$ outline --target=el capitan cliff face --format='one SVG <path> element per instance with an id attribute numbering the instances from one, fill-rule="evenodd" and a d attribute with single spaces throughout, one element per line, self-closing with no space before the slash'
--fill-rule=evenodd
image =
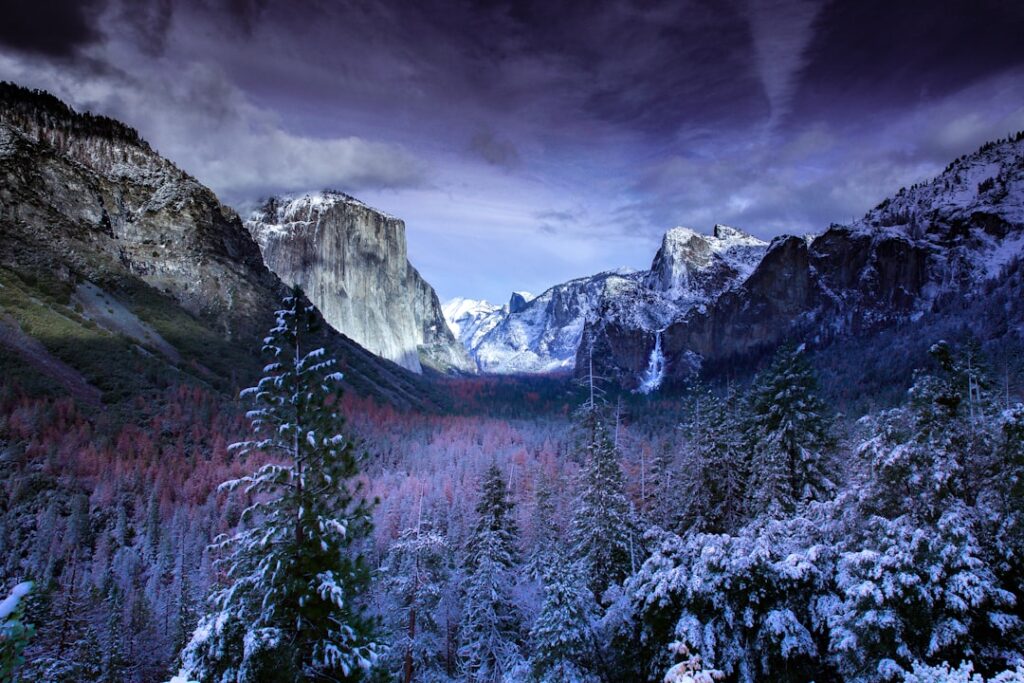
<path id="1" fill-rule="evenodd" d="M 472 364 L 445 324 L 436 294 L 408 261 L 404 222 L 380 212 L 340 192 L 326 191 L 269 199 L 245 224 L 260 247 L 266 264 L 288 285 L 300 285 L 330 325 L 372 352 L 415 372 L 422 372 L 422 362 L 443 371 L 469 371 Z"/>

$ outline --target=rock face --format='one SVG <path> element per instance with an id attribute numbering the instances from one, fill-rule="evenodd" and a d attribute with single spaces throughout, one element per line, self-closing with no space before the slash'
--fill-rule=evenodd
<path id="1" fill-rule="evenodd" d="M 133 130 L 113 120 L 75 113 L 54 97 L 5 84 L 0 85 L 0 217 L 5 235 L 0 264 L 54 271 L 67 279 L 98 280 L 122 270 L 174 298 L 184 309 L 215 324 L 228 338 L 253 338 L 266 329 L 268 300 L 274 300 L 278 280 L 263 266 L 259 250 L 232 210 L 222 205 L 210 190 L 152 150 Z"/>
<path id="2" fill-rule="evenodd" d="M 408 262 L 404 222 L 380 212 L 340 192 L 327 191 L 269 199 L 245 224 L 260 246 L 266 264 L 287 284 L 301 286 L 331 326 L 372 352 L 417 373 L 422 371 L 421 362 L 442 370 L 469 371 L 473 364 L 447 327 L 436 293 Z"/>
<path id="3" fill-rule="evenodd" d="M 258 348 L 287 287 L 265 266 L 258 246 L 235 212 L 221 204 L 214 193 L 158 154 L 132 129 L 111 119 L 78 113 L 49 94 L 0 82 L 0 275 L 17 278 L 23 291 L 32 291 L 34 282 L 56 283 L 38 291 L 33 306 L 70 329 L 78 325 L 82 334 L 127 357 L 108 359 L 110 364 L 138 365 L 138 357 L 161 358 L 172 377 L 190 376 L 231 388 L 259 369 Z M 399 404 L 418 405 L 425 391 L 407 371 L 375 357 L 343 336 L 329 331 L 318 341 L 340 357 L 349 385 Z M 51 338 L 22 320 L 23 333 L 39 334 L 44 345 L 59 349 L 61 360 L 74 366 L 81 359 L 65 340 Z M 438 315 L 424 312 L 413 323 L 427 329 L 438 328 Z M 247 363 L 248 369 L 231 365 L 236 361 Z M 19 313 L 12 310 L 9 319 L 17 321 Z M 8 314 L 0 305 L 0 319 Z"/>
<path id="4" fill-rule="evenodd" d="M 678 380 L 691 371 L 695 353 L 703 363 L 721 365 L 768 350 L 789 338 L 823 346 L 839 336 L 866 334 L 905 321 L 913 321 L 933 310 L 943 299 L 984 297 L 984 287 L 1024 252 L 1024 135 L 989 145 L 954 162 L 934 180 L 900 192 L 850 225 L 834 225 L 817 238 L 778 237 L 742 286 L 725 292 L 707 307 L 689 313 L 664 331 L 664 347 L 670 375 Z M 627 373 L 640 372 L 639 365 L 626 356 L 614 362 Z"/>

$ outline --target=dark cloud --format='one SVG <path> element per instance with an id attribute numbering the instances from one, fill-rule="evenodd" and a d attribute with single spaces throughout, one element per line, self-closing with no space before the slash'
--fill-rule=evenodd
<path id="1" fill-rule="evenodd" d="M 822 230 L 829 222 L 849 220 L 897 189 L 941 169 L 950 159 L 1024 125 L 1024 4 L 1009 0 L 612 0 L 377 0 L 90 0 L 64 3 L 47 1 L 6 8 L 0 28 L 0 77 L 53 90 L 78 106 L 125 119 L 164 152 L 239 207 L 263 194 L 328 186 L 344 188 L 407 220 L 411 254 L 426 276 L 448 294 L 489 295 L 523 287 L 534 289 L 574 276 L 622 265 L 645 268 L 663 230 L 679 223 L 706 230 L 716 222 L 731 223 L 761 235 Z M 455 268 L 450 253 L 466 250 Z"/>
<path id="2" fill-rule="evenodd" d="M 797 118 L 827 114 L 839 118 L 862 118 L 866 115 L 883 115 L 951 94 L 993 74 L 1024 65 L 1024 4 L 1010 0 L 948 0 L 926 3 L 880 0 L 831 1 L 820 14 L 799 88 Z"/>
<path id="3" fill-rule="evenodd" d="M 118 19 L 125 28 L 131 32 L 136 46 L 144 53 L 151 56 L 158 56 L 164 52 L 174 13 L 174 0 L 149 0 L 145 2 L 137 2 L 130 0 L 122 0 L 117 6 Z"/>
<path id="4" fill-rule="evenodd" d="M 475 134 L 469 142 L 469 150 L 491 165 L 508 168 L 513 168 L 518 165 L 520 158 L 516 147 L 508 141 L 498 137 L 490 131 L 482 131 Z"/>
<path id="5" fill-rule="evenodd" d="M 3 3 L 0 9 L 0 45 L 20 51 L 58 58 L 67 58 L 76 54 L 81 48 L 94 43 L 102 37 L 95 20 L 105 4 L 104 0 L 34 0 L 28 1 L 14 0 Z"/>

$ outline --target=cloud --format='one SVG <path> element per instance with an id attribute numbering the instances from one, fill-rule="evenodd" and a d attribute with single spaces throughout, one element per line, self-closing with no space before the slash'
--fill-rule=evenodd
<path id="1" fill-rule="evenodd" d="M 789 112 L 791 98 L 796 88 L 799 72 L 804 63 L 804 53 L 813 36 L 813 23 L 822 5 L 814 0 L 750 0 L 750 23 L 756 58 L 756 67 L 770 105 L 770 125 L 780 119 Z"/>
<path id="2" fill-rule="evenodd" d="M 288 130 L 277 114 L 256 106 L 214 66 L 196 63 L 171 71 L 157 60 L 147 69 L 129 75 L 117 70 L 75 69 L 34 60 L 0 55 L 0 78 L 46 89 L 80 109 L 110 115 L 138 128 L 157 150 L 216 191 L 225 202 L 245 207 L 266 194 L 329 187 L 356 193 L 370 189 L 419 187 L 426 183 L 429 164 L 401 146 L 352 136 L 314 136 Z"/>
<path id="3" fill-rule="evenodd" d="M 507 140 L 497 137 L 492 131 L 479 131 L 469 141 L 469 150 L 491 165 L 508 168 L 513 168 L 519 164 L 520 160 L 519 154 L 515 146 Z"/>
<path id="4" fill-rule="evenodd" d="M 647 267 L 664 229 L 680 223 L 703 231 L 722 221 L 767 237 L 782 232 L 819 231 L 833 221 L 848 221 L 903 185 L 921 180 L 987 139 L 1024 127 L 1024 54 L 1019 47 L 1024 8 L 1004 0 L 954 0 L 942 11 L 923 11 L 912 3 L 782 0 L 652 2 L 643 0 L 488 3 L 321 0 L 85 0 L 61 13 L 52 36 L 11 35 L 11 22 L 0 26 L 0 77 L 50 90 L 74 105 L 120 118 L 134 126 L 159 150 L 241 209 L 268 193 L 337 186 L 407 220 L 411 259 L 441 292 L 504 299 L 513 288 L 539 291 L 562 280 L 619 266 Z"/>
<path id="5" fill-rule="evenodd" d="M 104 0 L 33 0 L 26 2 L 5 3 L 0 20 L 0 45 L 26 53 L 59 58 L 69 58 L 85 47 L 99 41 L 102 35 L 96 25 L 97 17 L 105 4 Z"/>

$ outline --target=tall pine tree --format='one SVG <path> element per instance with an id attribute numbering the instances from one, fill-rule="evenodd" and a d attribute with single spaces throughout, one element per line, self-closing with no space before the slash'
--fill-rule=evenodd
<path id="1" fill-rule="evenodd" d="M 597 613 L 597 606 L 577 564 L 554 561 L 544 575 L 544 596 L 540 612 L 531 631 L 533 647 L 532 667 L 535 677 L 542 683 L 582 683 L 596 680 L 593 671 L 595 638 L 591 627 Z"/>
<path id="2" fill-rule="evenodd" d="M 387 624 L 392 635 L 385 665 L 392 679 L 407 683 L 443 678 L 445 626 L 441 619 L 440 606 L 449 572 L 449 547 L 446 538 L 425 524 L 417 524 L 415 528 L 405 529 L 391 547 L 380 569 L 384 591 L 392 601 L 387 613 Z"/>
<path id="3" fill-rule="evenodd" d="M 308 348 L 321 322 L 315 310 L 296 289 L 285 301 L 263 349 L 271 358 L 258 385 L 242 393 L 253 398 L 256 406 L 249 413 L 255 438 L 232 446 L 243 454 L 262 453 L 271 461 L 247 476 L 221 484 L 222 491 L 238 491 L 254 502 L 241 513 L 242 529 L 215 544 L 225 555 L 220 562 L 227 582 L 210 596 L 215 610 L 202 619 L 182 657 L 185 671 L 197 680 L 233 682 L 280 681 L 344 681 L 360 679 L 378 655 L 371 622 L 360 612 L 360 597 L 367 588 L 370 573 L 354 546 L 371 531 L 370 507 L 354 480 L 361 464 L 352 441 L 342 435 L 343 420 L 337 409 L 341 376 L 322 348 Z"/>
<path id="4" fill-rule="evenodd" d="M 580 428 L 584 465 L 579 481 L 570 532 L 570 539 L 573 559 L 581 563 L 586 582 L 598 600 L 610 585 L 621 582 L 632 572 L 642 559 L 637 543 L 634 514 L 625 492 L 624 477 L 620 464 L 618 451 L 609 433 L 606 417 L 600 407 L 591 403 L 583 407 L 580 416 Z"/>
<path id="5" fill-rule="evenodd" d="M 757 378 L 749 396 L 746 435 L 751 452 L 750 477 L 747 499 L 753 515 L 764 513 L 778 515 L 792 511 L 798 503 L 823 498 L 835 488 L 829 473 L 830 420 L 824 404 L 818 396 L 817 380 L 802 347 L 787 346 L 779 350 L 768 369 Z"/>
<path id="6" fill-rule="evenodd" d="M 683 465 L 679 474 L 680 484 L 674 494 L 679 499 L 679 531 L 719 533 L 734 530 L 739 524 L 746 475 L 741 432 L 732 408 L 733 396 L 720 397 L 698 384 L 691 393 L 687 418 L 680 426 L 687 439 Z"/>
<path id="7" fill-rule="evenodd" d="M 494 462 L 484 476 L 481 499 L 476 507 L 477 521 L 466 548 L 466 584 L 462 630 L 464 635 L 460 651 L 467 680 L 473 683 L 497 683 L 520 662 L 519 648 L 522 634 L 521 618 L 512 596 L 517 560 L 518 528 L 514 518 L 514 508 L 501 471 Z"/>

